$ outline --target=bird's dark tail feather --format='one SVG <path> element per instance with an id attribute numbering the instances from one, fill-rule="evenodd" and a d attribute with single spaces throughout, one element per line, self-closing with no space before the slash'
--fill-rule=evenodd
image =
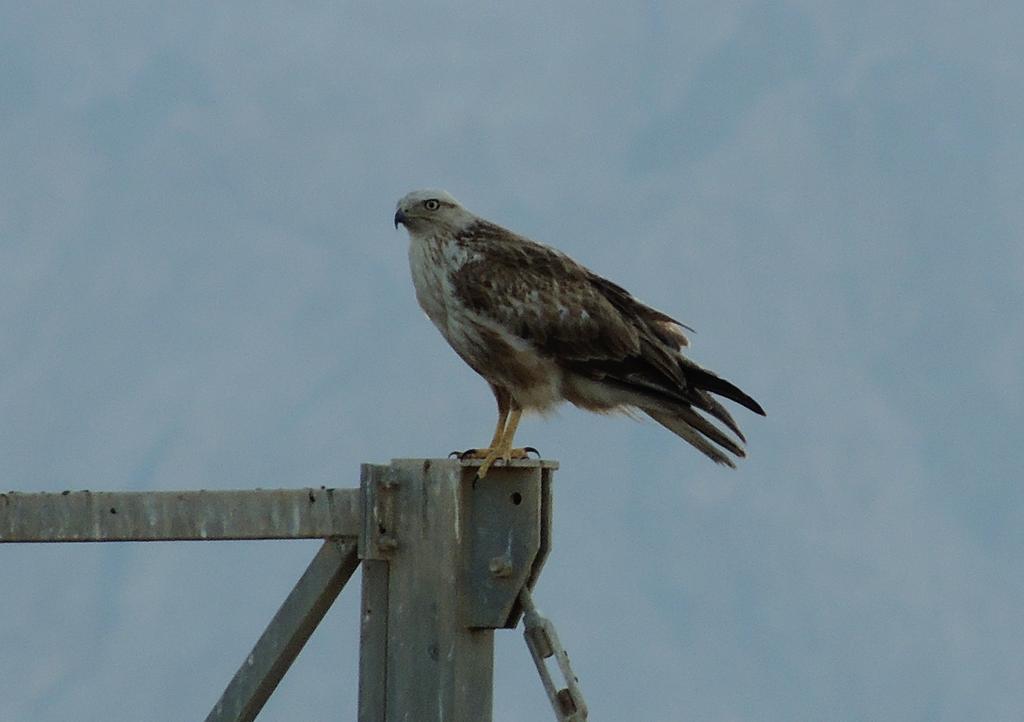
<path id="1" fill-rule="evenodd" d="M 729 399 L 760 415 L 765 416 L 765 412 L 758 402 L 731 383 L 698 365 L 686 359 L 681 359 L 684 374 L 689 384 L 698 389 L 702 389 Z"/>
<path id="2" fill-rule="evenodd" d="M 729 412 L 726 408 L 706 391 L 699 389 L 689 389 L 687 396 L 691 404 L 708 413 L 726 425 L 742 442 L 746 443 L 746 438 Z"/>
<path id="3" fill-rule="evenodd" d="M 679 360 L 687 385 L 683 394 L 694 408 L 682 405 L 670 413 L 644 409 L 653 419 L 696 448 L 717 463 L 735 468 L 735 463 L 725 452 L 729 452 L 740 458 L 746 457 L 743 447 L 697 411 L 697 408 L 721 422 L 744 443 L 745 438 L 729 411 L 710 394 L 715 394 L 731 400 L 760 415 L 766 415 L 763 409 L 755 400 L 731 383 L 685 358 Z"/>

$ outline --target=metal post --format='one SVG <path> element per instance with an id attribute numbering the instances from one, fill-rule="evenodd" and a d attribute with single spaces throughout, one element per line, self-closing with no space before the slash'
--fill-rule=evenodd
<path id="1" fill-rule="evenodd" d="M 388 466 L 364 465 L 362 477 L 364 534 L 360 539 L 363 579 L 359 705 L 359 722 L 487 722 L 492 719 L 493 628 L 515 627 L 520 613 L 517 601 L 519 591 L 533 580 L 546 554 L 548 507 L 547 482 L 554 464 L 536 461 L 492 469 L 485 480 L 475 481 L 476 468 L 454 460 L 395 460 Z"/>

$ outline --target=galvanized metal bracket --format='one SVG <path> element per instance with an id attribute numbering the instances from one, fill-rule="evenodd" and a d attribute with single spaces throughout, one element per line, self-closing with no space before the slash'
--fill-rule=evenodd
<path id="1" fill-rule="evenodd" d="M 512 629 L 517 626 L 522 612 L 518 600 L 520 590 L 533 586 L 547 557 L 550 547 L 551 501 L 551 475 L 556 465 L 535 461 L 492 468 L 484 480 L 476 480 L 476 462 L 464 463 L 462 484 L 467 493 L 468 531 L 465 574 L 469 592 L 464 611 L 467 626 L 473 628 Z"/>

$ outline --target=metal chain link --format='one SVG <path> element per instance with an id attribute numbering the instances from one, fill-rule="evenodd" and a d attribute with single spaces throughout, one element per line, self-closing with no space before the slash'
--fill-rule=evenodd
<path id="1" fill-rule="evenodd" d="M 587 719 L 588 711 L 580 688 L 578 679 L 572 670 L 567 652 L 561 645 L 553 625 L 550 620 L 540 615 L 534 603 L 529 589 L 524 586 L 519 595 L 519 601 L 524 612 L 524 637 L 539 673 L 543 685 L 559 722 L 583 722 Z M 566 686 L 557 690 L 547 667 L 546 658 L 555 657 Z"/>

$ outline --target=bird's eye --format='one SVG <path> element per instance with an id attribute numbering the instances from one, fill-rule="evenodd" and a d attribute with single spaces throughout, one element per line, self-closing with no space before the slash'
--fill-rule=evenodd
<path id="1" fill-rule="evenodd" d="M 429 199 L 424 201 L 424 207 L 430 211 L 434 211 L 438 209 L 440 205 L 439 201 L 436 199 Z"/>

